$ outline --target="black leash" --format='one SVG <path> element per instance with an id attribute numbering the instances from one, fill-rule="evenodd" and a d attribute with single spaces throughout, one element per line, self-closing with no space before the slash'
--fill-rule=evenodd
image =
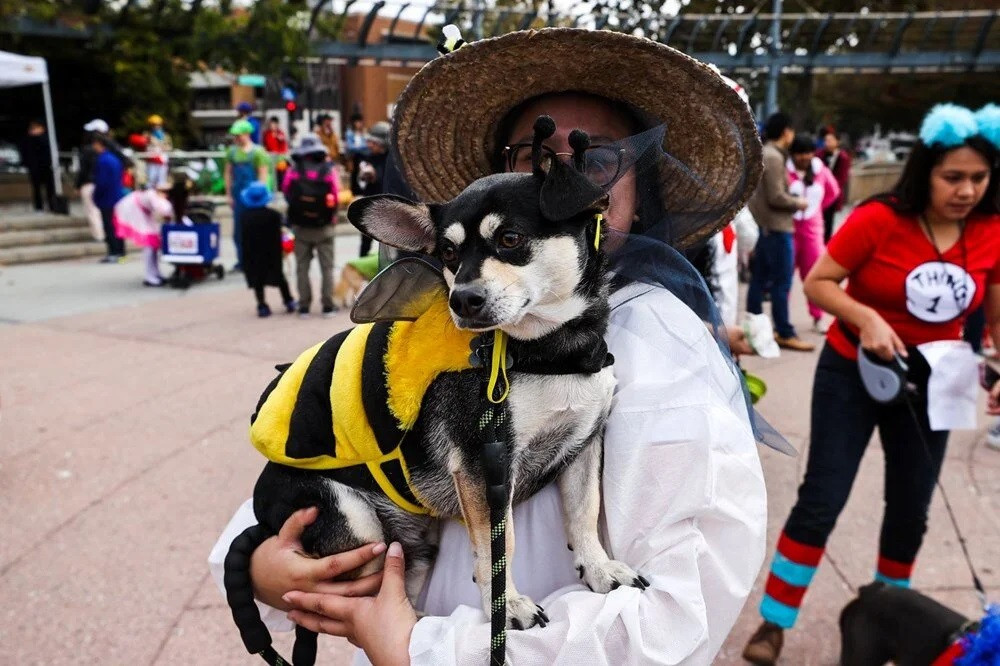
<path id="1" fill-rule="evenodd" d="M 985 588 L 978 576 L 967 546 L 967 542 L 961 530 L 947 494 L 940 480 L 940 472 L 935 476 L 935 484 L 941 496 L 954 531 L 957 537 L 967 566 L 971 575 L 974 587 L 984 610 L 989 606 Z M 919 389 L 909 382 L 902 390 L 902 400 L 906 405 L 913 421 L 929 466 L 933 469 L 934 465 L 932 452 L 913 400 Z M 837 323 L 849 342 L 856 346 L 860 346 L 860 338 L 849 329 L 843 320 L 838 319 Z"/>
<path id="2" fill-rule="evenodd" d="M 505 402 L 511 388 L 506 370 L 513 366 L 513 358 L 507 351 L 507 335 L 497 329 L 492 336 L 485 334 L 472 340 L 470 361 L 472 365 L 489 371 L 484 376 L 484 392 L 483 407 L 478 424 L 479 435 L 482 446 L 480 454 L 483 470 L 490 516 L 491 599 L 490 604 L 491 639 L 490 644 L 490 666 L 504 666 L 506 642 L 506 584 L 508 563 L 506 556 L 507 507 L 510 499 L 510 462 L 502 431 L 506 418 Z"/>
<path id="3" fill-rule="evenodd" d="M 941 495 L 954 531 L 957 537 L 967 566 L 971 575 L 976 592 L 983 608 L 985 609 L 989 606 L 985 588 L 978 576 L 970 555 L 965 537 L 960 528 L 953 509 L 943 486 L 940 481 L 940 474 L 936 474 L 935 484 Z M 904 393 L 904 400 L 913 419 L 929 465 L 933 468 L 933 457 L 925 433 L 909 392 Z"/>
<path id="4" fill-rule="evenodd" d="M 274 534 L 259 524 L 247 528 L 233 541 L 224 561 L 224 583 L 228 603 L 244 644 L 249 653 L 258 655 L 271 666 L 311 666 L 315 663 L 317 647 L 317 633 L 296 625 L 296 638 L 293 650 L 293 662 L 286 660 L 272 647 L 272 639 L 255 603 L 250 575 L 250 559 L 256 548 Z"/>
<path id="5" fill-rule="evenodd" d="M 506 517 L 509 494 L 509 464 L 507 448 L 500 433 L 504 421 L 505 410 L 500 405 L 490 405 L 485 408 L 479 422 L 479 427 L 483 444 L 481 452 L 490 516 L 491 598 L 490 617 L 491 627 L 490 666 L 505 666 L 506 629 L 506 583 L 508 562 L 506 556 Z"/>

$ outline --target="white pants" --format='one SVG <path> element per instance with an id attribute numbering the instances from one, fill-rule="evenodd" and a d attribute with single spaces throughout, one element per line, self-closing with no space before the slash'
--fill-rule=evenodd
<path id="1" fill-rule="evenodd" d="M 103 242 L 105 237 L 101 214 L 93 199 L 93 193 L 96 186 L 92 183 L 88 183 L 81 186 L 79 190 L 81 200 L 90 228 L 91 234 L 95 241 Z"/>
<path id="2" fill-rule="evenodd" d="M 164 282 L 158 267 L 158 250 L 150 247 L 143 247 L 142 252 L 144 267 L 144 281 L 157 284 Z"/>
<path id="3" fill-rule="evenodd" d="M 147 186 L 153 188 L 167 181 L 169 171 L 168 164 L 160 164 L 148 162 L 146 166 L 147 178 Z"/>

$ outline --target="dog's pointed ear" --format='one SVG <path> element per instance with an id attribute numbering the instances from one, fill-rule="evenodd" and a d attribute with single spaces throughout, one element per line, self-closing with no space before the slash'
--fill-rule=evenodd
<path id="1" fill-rule="evenodd" d="M 433 253 L 436 245 L 436 232 L 429 207 L 392 194 L 382 194 L 359 198 L 353 201 L 347 211 L 348 220 L 360 230 L 382 243 L 404 250 L 414 252 Z"/>
<path id="2" fill-rule="evenodd" d="M 553 160 L 540 190 L 540 209 L 545 218 L 554 221 L 563 221 L 586 212 L 599 213 L 608 207 L 608 195 L 603 189 L 592 182 L 582 173 L 561 160 Z"/>

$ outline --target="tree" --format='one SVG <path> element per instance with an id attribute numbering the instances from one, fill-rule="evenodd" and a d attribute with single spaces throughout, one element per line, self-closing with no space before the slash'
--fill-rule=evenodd
<path id="1" fill-rule="evenodd" d="M 190 101 L 189 74 L 198 69 L 222 67 L 228 70 L 276 73 L 285 66 L 295 69 L 299 60 L 309 52 L 303 21 L 309 11 L 300 0 L 257 0 L 248 7 L 207 6 L 176 0 L 103 4 L 91 15 L 75 0 L 0 0 L 0 47 L 43 57 L 49 62 L 57 127 L 76 128 L 97 115 L 127 133 L 145 128 L 148 114 L 162 115 L 178 143 L 193 136 L 188 111 Z M 77 132 L 59 132 L 61 142 L 67 147 L 74 142 Z M 0 112 L 17 109 L 9 98 L 0 102 Z M 64 34 L 46 35 L 57 27 Z"/>

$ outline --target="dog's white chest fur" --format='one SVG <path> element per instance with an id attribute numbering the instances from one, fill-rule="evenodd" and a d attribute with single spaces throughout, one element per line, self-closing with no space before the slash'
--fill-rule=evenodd
<path id="1" fill-rule="evenodd" d="M 561 454 L 574 447 L 566 443 L 580 444 L 591 435 L 596 425 L 605 418 L 609 410 L 616 380 L 610 366 L 594 374 L 542 375 L 520 374 L 514 376 L 508 401 L 515 444 L 515 465 L 528 463 L 527 458 L 535 464 L 541 463 L 544 467 L 525 471 L 540 473 L 552 463 L 558 462 Z"/>

